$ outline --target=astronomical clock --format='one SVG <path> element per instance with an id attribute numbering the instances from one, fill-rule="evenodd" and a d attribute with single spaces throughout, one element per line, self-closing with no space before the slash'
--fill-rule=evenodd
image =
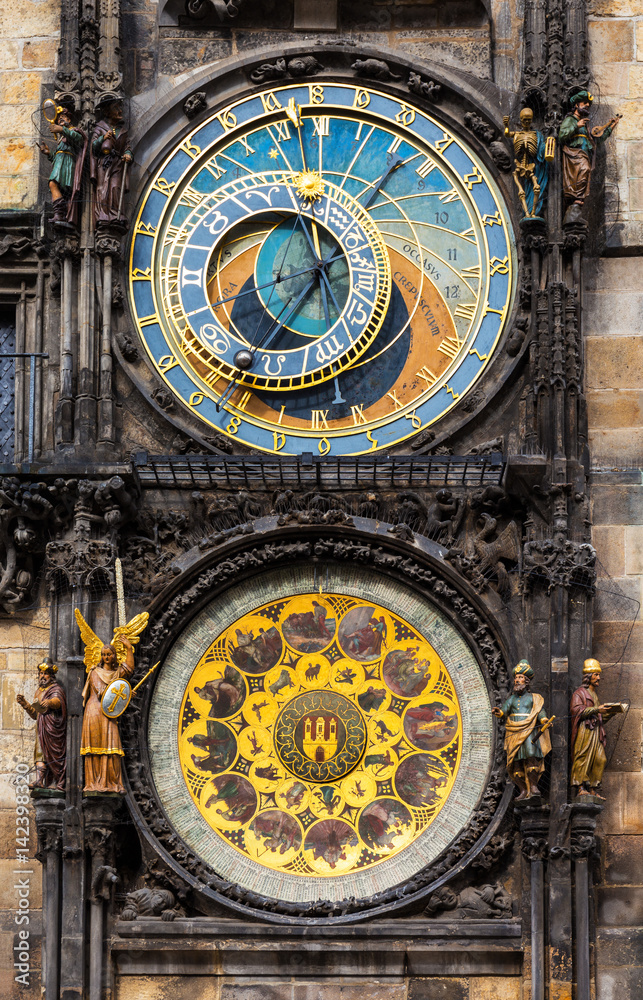
<path id="1" fill-rule="evenodd" d="M 226 105 L 190 131 L 156 167 L 138 208 L 128 257 L 132 316 L 151 362 L 173 396 L 200 421 L 204 434 L 218 431 L 237 443 L 276 455 L 357 456 L 396 446 L 436 423 L 463 398 L 491 361 L 512 307 L 516 281 L 515 242 L 509 217 L 490 171 L 454 131 L 412 103 L 369 86 L 314 82 L 266 89 Z"/>
<path id="2" fill-rule="evenodd" d="M 153 779 L 164 809 L 181 838 L 222 877 L 255 892 L 293 902 L 370 897 L 389 889 L 428 866 L 465 826 L 485 789 L 493 748 L 489 693 L 473 651 L 438 607 L 406 587 L 366 571 L 335 570 L 332 590 L 314 590 L 313 574 L 302 567 L 296 572 L 273 572 L 226 591 L 225 600 L 207 604 L 168 652 L 150 707 L 149 734 Z"/>
<path id="3" fill-rule="evenodd" d="M 143 793 L 140 769 L 132 785 L 142 827 L 204 895 L 235 909 L 249 908 L 275 920 L 416 906 L 454 863 L 473 856 L 494 835 L 505 784 L 491 709 L 507 671 L 501 642 L 438 545 L 425 536 L 419 549 L 408 526 L 381 523 L 377 496 L 328 494 L 323 464 L 398 449 L 459 407 L 495 359 L 516 298 L 517 264 L 511 217 L 492 171 L 460 130 L 407 95 L 357 79 L 315 79 L 259 87 L 211 108 L 149 163 L 132 223 L 127 260 L 130 312 L 142 345 L 175 415 L 188 414 L 191 428 L 242 463 L 250 448 L 254 480 L 235 481 L 242 492 L 222 499 L 227 458 L 210 456 L 210 483 L 197 482 L 217 531 L 176 564 L 177 584 L 160 596 L 145 653 L 162 664 L 141 704 L 141 721 L 122 733 L 144 764 L 150 791 Z M 476 523 L 466 499 L 442 490 L 434 516 L 443 525 Z M 307 494 L 302 482 L 267 480 L 303 457 L 319 476 Z"/>

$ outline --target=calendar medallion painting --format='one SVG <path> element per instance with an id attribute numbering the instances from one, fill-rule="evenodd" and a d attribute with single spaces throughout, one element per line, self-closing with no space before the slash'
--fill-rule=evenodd
<path id="1" fill-rule="evenodd" d="M 474 807 L 488 761 L 471 759 L 471 735 L 476 750 L 490 746 L 489 722 L 470 699 L 471 684 L 463 685 L 463 672 L 472 674 L 482 695 L 485 684 L 463 639 L 434 608 L 418 598 L 394 601 L 347 583 L 323 592 L 303 588 L 298 594 L 281 579 L 279 592 L 270 600 L 254 604 L 251 588 L 237 588 L 226 609 L 218 608 L 215 617 L 223 626 L 215 634 L 203 624 L 185 646 L 175 645 L 181 660 L 182 695 L 175 686 L 170 707 L 162 701 L 171 654 L 152 707 L 150 738 L 155 778 L 167 812 L 181 820 L 182 836 L 222 874 L 289 898 L 327 893 L 306 880 L 331 879 L 333 896 L 342 894 L 342 879 L 358 892 L 400 880 L 395 873 L 422 867 L 434 824 L 437 846 L 460 825 L 467 766 L 478 767 L 468 795 Z M 197 633 L 202 646 L 195 657 Z"/>

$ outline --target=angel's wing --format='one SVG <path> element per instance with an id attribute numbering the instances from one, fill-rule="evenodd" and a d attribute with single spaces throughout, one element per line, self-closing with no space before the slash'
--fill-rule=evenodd
<path id="1" fill-rule="evenodd" d="M 121 635 L 126 637 L 134 647 L 138 643 L 140 634 L 146 627 L 149 619 L 149 615 L 146 611 L 137 615 L 129 621 L 126 625 L 115 628 L 112 644 L 116 650 L 118 661 L 121 662 L 126 658 L 126 651 L 124 646 L 120 640 Z"/>
<path id="2" fill-rule="evenodd" d="M 81 639 L 85 646 L 84 662 L 88 671 L 100 663 L 101 653 L 103 643 L 87 623 L 77 607 L 75 613 L 76 620 L 81 634 Z"/>

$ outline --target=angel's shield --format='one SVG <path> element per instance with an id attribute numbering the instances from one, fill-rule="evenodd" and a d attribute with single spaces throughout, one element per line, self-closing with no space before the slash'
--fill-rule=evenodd
<path id="1" fill-rule="evenodd" d="M 112 719 L 116 719 L 125 711 L 132 697 L 132 690 L 128 680 L 121 678 L 111 682 L 107 687 L 102 697 L 101 704 L 102 710 L 106 717 Z"/>

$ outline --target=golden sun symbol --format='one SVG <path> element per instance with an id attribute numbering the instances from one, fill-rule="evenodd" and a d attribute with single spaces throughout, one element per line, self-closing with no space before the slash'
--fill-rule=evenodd
<path id="1" fill-rule="evenodd" d="M 319 172 L 311 170 L 305 170 L 296 175 L 295 182 L 295 188 L 298 195 L 305 200 L 313 201 L 319 198 L 324 192 L 324 184 L 321 176 Z"/>
<path id="2" fill-rule="evenodd" d="M 268 156 L 272 159 L 277 159 L 279 154 L 277 149 L 273 147 L 269 152 Z"/>

